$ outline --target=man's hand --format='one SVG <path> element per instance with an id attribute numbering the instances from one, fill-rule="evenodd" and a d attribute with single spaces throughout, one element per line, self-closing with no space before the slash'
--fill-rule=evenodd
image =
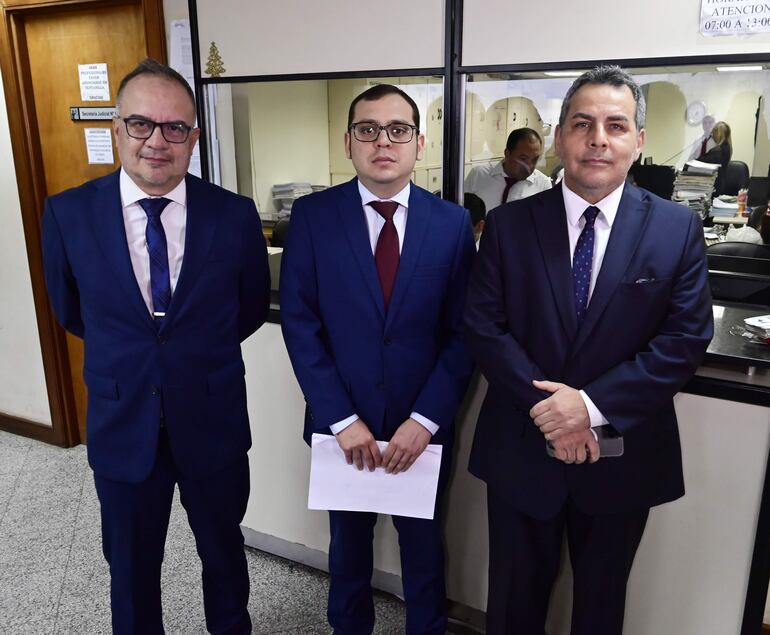
<path id="1" fill-rule="evenodd" d="M 551 442 L 554 450 L 554 457 L 566 463 L 570 464 L 574 463 L 581 464 L 588 459 L 591 463 L 595 463 L 600 457 L 600 449 L 599 445 L 590 429 L 566 434 Z"/>
<path id="2" fill-rule="evenodd" d="M 391 439 L 383 454 L 382 463 L 388 473 L 396 474 L 407 471 L 428 445 L 432 437 L 431 433 L 415 419 L 410 418 L 401 424 Z"/>
<path id="3" fill-rule="evenodd" d="M 564 384 L 547 381 L 540 381 L 534 380 L 533 384 L 536 388 L 552 393 L 551 396 L 539 402 L 528 413 L 548 441 L 553 441 L 564 435 L 590 428 L 590 421 L 588 411 L 579 391 Z"/>
<path id="4" fill-rule="evenodd" d="M 372 434 L 362 419 L 358 419 L 335 435 L 339 445 L 344 452 L 346 461 L 350 465 L 354 463 L 358 470 L 363 470 L 364 463 L 370 472 L 382 464 L 382 456 L 378 446 Z"/>

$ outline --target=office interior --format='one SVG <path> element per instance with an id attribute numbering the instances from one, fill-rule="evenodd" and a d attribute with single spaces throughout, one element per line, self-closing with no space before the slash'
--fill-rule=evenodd
<path id="1" fill-rule="evenodd" d="M 618 61 L 634 74 L 649 102 L 642 164 L 681 169 L 703 132 L 700 119 L 687 117 L 693 103 L 702 103 L 706 113 L 732 127 L 733 160 L 745 164 L 755 192 L 767 187 L 770 152 L 767 99 L 770 94 L 770 35 L 712 38 L 698 35 L 698 0 L 671 4 L 653 0 L 621 29 L 606 18 L 618 5 L 602 0 L 589 7 L 567 8 L 546 35 L 537 6 L 512 6 L 502 1 L 398 3 L 391 10 L 418 16 L 404 25 L 399 42 L 416 42 L 415 51 L 393 46 L 373 52 L 366 44 L 367 15 L 381 11 L 376 3 L 339 1 L 330 15 L 322 15 L 302 3 L 256 7 L 244 0 L 215 3 L 163 1 L 166 31 L 173 19 L 189 19 L 194 27 L 196 88 L 207 107 L 201 111 L 207 143 L 203 151 L 206 177 L 256 200 L 268 239 L 282 218 L 272 186 L 294 182 L 330 187 L 354 176 L 344 153 L 343 138 L 350 99 L 376 82 L 396 83 L 418 102 L 427 151 L 413 173 L 415 184 L 458 201 L 464 177 L 473 166 L 500 160 L 509 131 L 526 125 L 539 131 L 545 148 L 537 169 L 549 176 L 559 164 L 552 143 L 563 96 L 576 73 L 602 61 Z M 743 346 L 732 324 L 747 313 L 746 303 L 724 301 L 714 307 L 718 338 L 704 365 L 676 401 L 682 436 L 687 496 L 653 511 L 630 579 L 625 631 L 632 635 L 656 633 L 757 633 L 770 618 L 767 590 L 770 573 L 768 456 L 770 447 L 770 354 Z M 324 570 L 328 538 L 326 514 L 305 509 L 310 454 L 300 438 L 304 402 L 294 379 L 280 332 L 280 306 L 274 305 L 272 321 L 244 343 L 254 447 L 251 452 L 252 494 L 242 527 L 249 546 Z M 49 428 L 57 425 L 48 360 L 40 347 L 45 335 L 27 246 L 29 229 L 23 222 L 6 107 L 0 109 L 1 208 L 7 230 L 0 233 L 0 268 L 4 273 L 0 320 L 0 427 L 19 430 L 18 420 Z M 446 499 L 447 583 L 453 614 L 473 626 L 482 626 L 486 587 L 486 498 L 483 486 L 465 471 L 475 421 L 486 386 L 476 377 L 459 415 L 454 475 Z M 400 586 L 397 538 L 391 525 L 380 521 L 376 533 L 374 586 L 398 594 Z M 568 633 L 570 571 L 566 562 L 554 594 L 548 626 L 556 633 Z M 213 79 L 204 72 L 206 54 L 216 40 L 227 72 Z M 575 38 L 572 29 L 588 32 L 599 24 L 608 30 L 601 38 Z M 277 240 L 270 254 L 275 290 L 281 247 Z M 277 25 L 299 32 L 285 42 L 269 31 Z M 316 32 L 329 32 L 329 46 L 312 49 Z M 749 277 L 770 274 L 747 264 Z M 510 37 L 509 25 L 532 24 Z M 670 26 L 655 19 L 660 13 L 670 16 Z M 447 49 L 457 52 L 459 61 L 448 61 Z"/>

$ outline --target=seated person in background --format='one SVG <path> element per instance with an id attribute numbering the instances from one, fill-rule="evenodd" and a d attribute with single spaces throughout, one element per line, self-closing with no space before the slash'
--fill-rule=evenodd
<path id="1" fill-rule="evenodd" d="M 726 233 L 725 238 L 727 242 L 743 242 L 755 244 L 764 244 L 768 242 L 770 231 L 770 222 L 767 218 L 767 206 L 760 206 L 753 210 L 745 226 L 737 228 L 731 226 Z"/>
<path id="2" fill-rule="evenodd" d="M 720 121 L 715 124 L 711 134 L 711 136 L 715 144 L 711 149 L 697 157 L 698 161 L 714 164 L 719 164 L 720 166 L 715 186 L 715 195 L 721 195 L 725 177 L 725 172 L 732 155 L 731 131 L 729 126 L 726 122 Z"/>
<path id="3" fill-rule="evenodd" d="M 478 195 L 484 201 L 487 211 L 507 202 L 521 199 L 551 188 L 551 180 L 535 167 L 543 151 L 543 142 L 537 131 L 529 128 L 520 128 L 511 132 L 507 140 L 504 156 L 500 163 L 474 167 L 465 179 L 465 191 Z"/>
<path id="4" fill-rule="evenodd" d="M 484 227 L 486 216 L 486 207 L 484 201 L 478 196 L 472 193 L 465 192 L 463 202 L 463 207 L 468 210 L 477 250 L 478 250 L 479 242 Z"/>

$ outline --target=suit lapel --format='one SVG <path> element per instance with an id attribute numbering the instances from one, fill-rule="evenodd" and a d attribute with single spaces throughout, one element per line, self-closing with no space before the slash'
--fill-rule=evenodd
<path id="1" fill-rule="evenodd" d="M 184 256 L 180 273 L 167 314 L 162 323 L 161 331 L 165 330 L 175 317 L 198 277 L 200 272 L 206 261 L 211 244 L 219 221 L 220 215 L 216 213 L 217 207 L 211 199 L 210 189 L 203 187 L 202 181 L 187 174 L 186 181 L 186 218 Z"/>
<path id="2" fill-rule="evenodd" d="M 150 328 L 155 329 L 155 325 L 139 288 L 130 258 L 125 230 L 120 193 L 119 180 L 119 170 L 97 184 L 91 212 L 95 236 L 115 279 L 124 289 L 126 298 L 134 310 L 138 311 L 141 318 Z"/>
<path id="3" fill-rule="evenodd" d="M 577 329 L 577 322 L 572 280 L 569 239 L 567 227 L 566 213 L 560 185 L 548 191 L 548 195 L 538 198 L 530 208 L 553 296 L 563 327 L 570 341 L 574 339 Z"/>
<path id="4" fill-rule="evenodd" d="M 409 207 L 407 213 L 407 220 L 395 284 L 387 315 L 386 328 L 392 323 L 402 303 L 422 247 L 429 221 L 431 211 L 429 202 L 425 200 L 425 197 L 414 185 L 410 185 Z"/>
<path id="5" fill-rule="evenodd" d="M 338 210 L 340 217 L 339 226 L 343 228 L 356 261 L 364 278 L 367 287 L 383 319 L 385 315 L 384 301 L 372 252 L 360 195 L 358 191 L 357 179 L 354 178 L 342 187 L 338 205 Z"/>
<path id="6" fill-rule="evenodd" d="M 613 296 L 619 283 L 623 277 L 643 234 L 648 217 L 647 208 L 642 202 L 639 190 L 626 184 L 618 209 L 604 256 L 588 306 L 584 320 L 579 329 L 577 339 L 572 350 L 573 356 L 587 339 Z"/>

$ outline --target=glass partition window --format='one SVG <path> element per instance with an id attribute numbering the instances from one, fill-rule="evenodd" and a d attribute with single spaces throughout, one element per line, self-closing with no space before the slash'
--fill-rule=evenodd
<path id="1" fill-rule="evenodd" d="M 762 68 L 747 70 L 734 67 L 720 71 L 713 66 L 649 68 L 631 70 L 644 93 L 647 101 L 646 140 L 641 163 L 680 169 L 686 161 L 701 157 L 705 130 L 719 122 L 726 122 L 731 130 L 732 152 L 731 161 L 743 163 L 757 195 L 767 201 L 767 181 L 770 156 L 767 98 L 770 93 L 770 72 Z M 574 79 L 582 71 L 576 71 L 570 76 L 553 77 L 558 73 L 474 74 L 466 77 L 464 172 L 466 177 L 473 167 L 501 161 L 508 133 L 517 128 L 528 127 L 537 130 L 544 140 L 543 153 L 537 165 L 538 171 L 558 179 L 559 159 L 554 150 L 554 136 L 563 97 Z"/>

